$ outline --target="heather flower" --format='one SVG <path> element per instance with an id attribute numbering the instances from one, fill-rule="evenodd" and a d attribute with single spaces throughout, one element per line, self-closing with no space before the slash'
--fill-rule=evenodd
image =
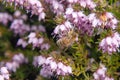
<path id="1" fill-rule="evenodd" d="M 105 73 L 107 69 L 104 65 L 101 64 L 100 67 L 96 72 L 97 74 L 103 76 L 101 77 L 105 77 Z"/>
<path id="2" fill-rule="evenodd" d="M 15 6 L 16 9 L 17 5 L 19 8 L 19 5 L 22 9 L 24 7 L 25 8 L 27 12 L 31 12 L 32 15 L 38 15 L 39 16 L 39 20 L 41 20 L 45 18 L 45 14 L 43 10 L 44 8 L 42 6 L 41 2 L 38 0 L 6 0 L 6 2 L 11 4 L 11 6 L 14 2 Z"/>
<path id="3" fill-rule="evenodd" d="M 9 73 L 6 67 L 1 67 L 0 70 L 1 74 L 8 74 Z"/>
<path id="4" fill-rule="evenodd" d="M 14 55 L 12 61 L 10 62 L 6 62 L 5 66 L 6 66 L 8 70 L 12 72 L 16 72 L 16 71 L 20 66 L 21 64 L 29 62 L 28 61 L 28 59 L 24 57 L 25 56 L 21 53 Z"/>
<path id="5" fill-rule="evenodd" d="M 7 69 L 7 67 L 1 67 L 0 70 L 0 78 L 4 80 L 5 78 L 5 80 L 9 80 L 9 77 L 10 75 Z"/>
<path id="6" fill-rule="evenodd" d="M 0 23 L 5 24 L 3 25 L 7 25 L 9 21 L 12 21 L 13 19 L 13 18 L 10 14 L 3 12 L 5 13 L 1 12 L 0 15 Z"/>
<path id="7" fill-rule="evenodd" d="M 56 62 L 53 57 L 50 57 L 46 58 L 42 56 L 35 56 L 34 58 L 33 65 L 36 66 L 41 66 L 42 67 L 40 72 L 40 76 L 41 75 L 44 77 L 48 77 L 49 78 L 56 75 L 65 75 L 63 76 L 67 75 L 72 74 L 72 68 L 69 66 L 67 66 L 61 62 Z"/>
<path id="8" fill-rule="evenodd" d="M 15 19 L 12 23 L 10 27 L 11 30 L 16 34 L 23 35 L 29 31 L 30 31 L 30 29 L 28 25 L 24 24 L 23 20 L 21 19 Z"/>
<path id="9" fill-rule="evenodd" d="M 114 80 L 114 79 L 109 77 L 105 77 L 105 80 Z"/>
<path id="10" fill-rule="evenodd" d="M 53 12 L 58 15 L 65 13 L 64 12 L 64 5 L 59 2 L 60 1 L 55 0 L 49 1 L 51 0 L 44 0 L 51 5 L 50 6 L 50 7 Z"/>
<path id="11" fill-rule="evenodd" d="M 32 32 L 28 35 L 28 38 L 34 38 L 36 35 L 36 33 Z"/>
<path id="12" fill-rule="evenodd" d="M 15 55 L 14 55 L 12 59 L 14 61 L 20 64 L 25 63 L 27 63 L 28 62 L 27 57 L 26 59 L 22 53 L 20 53 Z"/>
<path id="13" fill-rule="evenodd" d="M 112 53 L 117 51 L 119 47 L 120 43 L 120 38 L 118 33 L 116 32 L 115 34 L 114 32 L 112 36 L 109 36 L 103 39 L 99 44 L 100 49 L 104 52 L 103 53 L 107 52 L 108 54 L 112 54 Z"/>
<path id="14" fill-rule="evenodd" d="M 70 21 L 74 26 L 75 24 L 75 26 L 79 31 L 81 34 L 86 34 L 90 36 L 93 34 L 94 28 L 95 26 L 96 28 L 97 23 L 95 23 L 99 21 L 95 18 L 97 17 L 92 18 L 90 18 L 94 16 L 94 14 L 92 14 L 88 16 L 87 16 L 81 11 L 74 11 L 70 6 L 68 9 L 67 7 L 65 14 L 66 12 L 65 17 L 66 19 L 70 20 Z M 94 21 L 93 23 L 91 20 L 91 19 Z"/>
<path id="15" fill-rule="evenodd" d="M 5 65 L 9 71 L 13 72 L 17 72 L 16 71 L 20 66 L 18 63 L 13 61 L 14 62 L 7 62 Z"/>
<path id="16" fill-rule="evenodd" d="M 19 11 L 15 11 L 14 16 L 16 17 L 20 17 L 21 16 L 21 12 Z"/>
<path id="17" fill-rule="evenodd" d="M 37 34 L 35 32 L 31 32 L 28 36 L 28 44 L 32 44 L 33 48 L 33 49 L 38 48 L 42 50 L 45 50 L 43 49 L 47 50 L 51 47 L 50 46 L 48 43 L 44 43 L 44 38 L 41 37 L 37 37 Z"/>
<path id="18" fill-rule="evenodd" d="M 40 48 L 42 49 L 40 50 L 48 50 L 50 47 L 51 46 L 47 43 L 43 43 L 45 44 L 42 44 Z"/>
<path id="19" fill-rule="evenodd" d="M 114 29 L 117 27 L 118 20 L 114 17 L 112 13 L 108 12 L 103 13 L 100 17 L 100 20 L 102 24 L 103 24 L 105 28 L 109 28 Z"/>
<path id="20" fill-rule="evenodd" d="M 25 22 L 27 19 L 27 15 L 26 14 L 22 14 L 21 11 L 18 10 L 14 12 L 13 16 L 18 19 L 23 19 Z"/>
<path id="21" fill-rule="evenodd" d="M 102 25 L 101 21 L 98 19 L 96 14 L 94 13 L 92 13 L 88 15 L 88 18 L 90 22 L 92 25 L 92 27 L 97 27 L 101 25 Z"/>
<path id="22" fill-rule="evenodd" d="M 45 28 L 43 27 L 45 26 L 40 25 L 38 26 L 35 25 L 31 26 L 30 30 L 34 32 L 46 32 Z"/>
<path id="23" fill-rule="evenodd" d="M 46 58 L 42 56 L 35 56 L 33 60 L 33 64 L 35 67 L 40 66 L 44 64 L 46 60 Z"/>
<path id="24" fill-rule="evenodd" d="M 54 30 L 53 34 L 58 35 L 58 37 L 61 37 L 65 35 L 66 33 L 67 32 L 68 32 L 72 29 L 74 28 L 72 24 L 68 21 L 65 21 L 63 24 L 59 25 L 58 24 Z"/>
<path id="25" fill-rule="evenodd" d="M 21 46 L 20 45 L 24 48 L 28 45 L 27 41 L 23 40 L 25 39 L 20 38 L 19 40 L 18 38 L 17 45 L 17 46 Z"/>
<path id="26" fill-rule="evenodd" d="M 96 4 L 92 1 L 94 0 L 67 0 L 68 2 L 68 3 L 72 4 L 76 4 L 77 3 L 81 5 L 79 6 L 82 6 L 84 8 L 89 8 L 91 10 L 95 8 L 96 6 Z"/>
<path id="27" fill-rule="evenodd" d="M 4 80 L 4 78 L 1 74 L 0 76 L 0 80 Z"/>
<path id="28" fill-rule="evenodd" d="M 114 80 L 114 79 L 109 77 L 106 75 L 107 69 L 103 64 L 100 64 L 100 66 L 97 71 L 93 73 L 94 80 Z"/>
<path id="29" fill-rule="evenodd" d="M 40 75 L 44 77 L 49 78 L 52 76 L 53 76 L 53 72 L 51 70 L 50 66 L 43 66 L 43 67 L 40 71 Z"/>

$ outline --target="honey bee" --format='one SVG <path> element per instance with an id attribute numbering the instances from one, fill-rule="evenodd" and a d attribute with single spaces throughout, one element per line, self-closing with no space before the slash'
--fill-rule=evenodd
<path id="1" fill-rule="evenodd" d="M 101 28 L 105 29 L 103 28 L 105 28 L 105 23 L 106 25 L 107 19 L 106 12 L 104 12 L 99 16 L 100 20 L 104 21 L 103 22 Z"/>
<path id="2" fill-rule="evenodd" d="M 73 28 L 72 30 L 68 31 L 67 34 L 59 39 L 58 38 L 57 45 L 62 49 L 67 48 L 72 45 L 76 40 L 77 42 L 78 36 L 78 35 Z"/>
<path id="3" fill-rule="evenodd" d="M 105 12 L 100 15 L 100 19 L 104 22 L 108 21 L 107 20 L 107 17 Z"/>

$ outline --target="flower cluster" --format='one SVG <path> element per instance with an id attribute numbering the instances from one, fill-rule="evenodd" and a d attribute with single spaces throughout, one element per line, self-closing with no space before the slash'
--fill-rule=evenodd
<path id="1" fill-rule="evenodd" d="M 81 34 L 83 34 L 92 35 L 94 28 L 95 26 L 96 28 L 95 21 L 93 24 L 90 19 L 91 15 L 87 16 L 81 11 L 73 11 L 75 10 L 71 7 L 70 7 L 66 9 L 65 16 L 66 19 L 70 20 L 71 23 L 75 25 L 78 30 L 80 30 Z"/>
<path id="2" fill-rule="evenodd" d="M 21 44 L 22 48 L 24 48 L 28 45 L 27 41 L 21 38 L 19 38 L 17 42 L 17 46 L 20 46 Z"/>
<path id="3" fill-rule="evenodd" d="M 107 68 L 102 64 L 99 65 L 101 66 L 92 74 L 92 66 L 93 68 L 97 65 L 92 64 L 95 60 L 96 64 L 97 64 L 102 61 L 103 57 L 106 58 L 105 55 L 96 55 L 98 51 L 99 50 L 103 51 L 100 53 L 108 53 L 109 55 L 114 57 L 113 53 L 117 52 L 120 47 L 120 36 L 118 32 L 114 32 L 120 28 L 117 28 L 118 21 L 114 16 L 112 13 L 104 11 L 101 6 L 94 8 L 98 5 L 93 2 L 94 0 L 1 0 L 7 3 L 6 5 L 10 4 L 12 6 L 20 8 L 25 9 L 29 14 L 26 15 L 19 11 L 16 11 L 14 14 L 12 10 L 9 11 L 13 14 L 13 16 L 7 13 L 0 13 L 0 23 L 7 25 L 9 21 L 12 22 L 8 25 L 10 25 L 10 29 L 16 36 L 11 35 L 15 41 L 18 40 L 17 42 L 17 46 L 22 46 L 22 49 L 25 48 L 27 49 L 26 53 L 30 53 L 29 47 L 32 47 L 35 51 L 42 50 L 38 53 L 44 55 L 44 50 L 49 50 L 46 52 L 49 52 L 54 50 L 58 50 L 58 52 L 48 53 L 44 56 L 34 56 L 36 54 L 29 54 L 30 58 L 31 57 L 33 56 L 33 64 L 35 67 L 40 67 L 40 75 L 47 78 L 56 78 L 56 80 L 62 77 L 63 80 L 66 76 L 71 75 L 71 74 L 75 76 L 70 76 L 71 78 L 80 79 L 84 77 L 84 79 L 88 79 L 88 78 L 87 74 L 91 75 L 91 73 L 93 76 L 92 78 L 90 75 L 89 79 L 94 78 L 93 80 L 114 80 L 111 75 L 107 75 Z M 22 54 L 20 53 L 13 56 L 11 61 L 7 62 L 0 62 L 0 76 L 0 80 L 9 80 L 10 75 L 8 71 L 12 72 L 16 72 L 19 67 L 23 64 L 28 62 L 28 59 Z M 5 40 L 6 44 L 3 43 L 0 47 L 1 47 L 0 52 L 4 52 L 4 50 L 14 49 L 10 48 L 12 43 L 13 47 L 18 50 L 11 41 L 11 37 L 6 36 L 2 35 L 1 38 L 0 42 L 1 42 Z M 53 25 L 58 25 L 53 29 L 53 34 L 57 39 L 56 41 L 57 45 L 50 43 L 55 41 L 50 39 L 52 38 L 49 38 L 50 40 L 47 39 L 53 27 L 47 28 L 50 26 L 55 26 Z M 111 62 L 117 62 L 119 57 L 115 55 L 116 59 L 113 61 L 111 58 Z M 103 38 L 100 43 L 99 44 L 97 49 L 95 44 L 98 43 L 101 38 Z M 95 1 L 99 6 L 102 2 L 100 0 Z M 4 31 L 1 30 L 0 34 L 2 34 L 7 30 L 6 27 Z M 112 69 L 118 70 L 119 66 L 115 65 L 117 66 L 116 67 Z M 27 76 L 23 77 L 25 79 L 31 72 L 29 73 L 25 73 Z M 7 53 L 5 53 L 5 56 L 12 56 Z M 84 73 L 80 73 L 82 68 L 83 68 Z M 72 63 L 73 69 L 72 71 L 72 67 L 68 65 Z M 108 59 L 105 59 L 105 62 L 109 62 Z M 111 66 L 115 64 L 111 64 L 110 68 L 112 72 L 112 70 Z M 10 32 L 6 31 L 5 35 Z M 46 25 L 46 27 L 45 27 L 40 24 Z M 107 35 L 108 36 L 104 38 L 102 37 Z M 38 21 L 36 21 L 37 16 L 38 17 Z M 15 73 L 15 75 L 19 75 L 18 73 Z M 51 30 L 46 30 L 45 28 L 49 29 Z M 75 44 L 73 44 L 77 41 L 79 41 Z M 68 48 L 72 45 L 74 45 L 70 48 Z M 85 63 L 83 63 L 79 61 L 83 61 Z M 1 67 L 1 65 L 4 66 L 6 67 Z M 36 78 L 34 75 L 33 79 Z M 110 32 L 110 33 L 111 34 L 107 33 L 106 32 Z M 29 65 L 29 66 L 33 67 L 34 66 Z M 30 17 L 30 20 L 27 19 Z M 91 54 L 91 53 L 95 53 L 96 54 Z M 16 76 L 15 77 L 13 76 L 16 80 Z M 50 32 L 46 32 L 46 31 L 50 31 Z M 43 37 L 44 35 L 45 33 L 45 37 Z M 100 59 L 97 58 L 101 57 Z"/>
<path id="4" fill-rule="evenodd" d="M 30 31 L 30 27 L 28 25 L 24 24 L 24 23 L 23 19 L 15 19 L 12 23 L 10 27 L 11 30 L 16 34 L 23 35 L 29 31 Z"/>
<path id="5" fill-rule="evenodd" d="M 100 68 L 95 72 L 94 71 L 93 77 L 94 75 L 94 80 L 115 80 L 112 78 L 107 76 L 106 74 L 107 68 L 102 64 L 100 64 Z"/>
<path id="6" fill-rule="evenodd" d="M 112 13 L 108 12 L 104 12 L 99 15 L 95 13 L 92 13 L 88 15 L 89 20 L 90 20 L 93 25 L 93 26 L 100 27 L 108 29 L 108 28 L 113 29 L 115 29 L 117 26 L 118 20 L 114 17 Z M 99 17 L 98 18 L 98 16 L 99 16 Z"/>
<path id="7" fill-rule="evenodd" d="M 71 4 L 76 4 L 74 3 L 79 4 L 81 5 L 79 6 L 82 6 L 84 8 L 94 9 L 96 6 L 96 4 L 92 1 L 94 0 L 67 0 L 67 2 L 69 2 Z"/>
<path id="8" fill-rule="evenodd" d="M 119 47 L 120 43 L 120 35 L 116 32 L 111 35 L 113 36 L 109 36 L 103 39 L 99 44 L 100 49 L 102 49 L 103 53 L 108 52 L 108 54 L 112 54 L 112 53 L 117 51 Z"/>
<path id="9" fill-rule="evenodd" d="M 20 53 L 15 55 L 14 55 L 11 62 L 6 62 L 5 66 L 6 66 L 8 70 L 12 72 L 16 72 L 16 71 L 20 66 L 21 64 L 26 63 L 28 62 L 27 57 L 26 59 L 22 53 Z"/>
<path id="10" fill-rule="evenodd" d="M 46 32 L 45 27 L 43 25 L 35 26 L 37 25 L 33 25 L 30 27 L 30 31 L 35 32 Z"/>
<path id="11" fill-rule="evenodd" d="M 108 12 L 104 12 L 106 13 L 102 13 L 101 17 L 100 15 L 100 20 L 104 27 L 107 28 L 115 29 L 117 26 L 118 20 L 114 17 L 112 13 Z"/>
<path id="12" fill-rule="evenodd" d="M 14 17 L 10 16 L 12 17 L 12 22 L 10 26 L 10 28 L 14 33 L 16 35 L 25 36 L 26 33 L 33 32 L 39 33 L 40 32 L 46 32 L 45 28 L 41 25 L 38 26 L 34 25 L 30 26 L 24 23 L 24 21 L 28 20 L 27 19 L 27 15 L 23 14 L 22 15 L 20 11 L 16 11 L 13 16 Z M 47 49 L 47 51 L 50 46 L 48 43 L 45 43 L 43 44 L 44 39 L 42 38 L 38 40 L 40 41 L 36 41 L 37 37 L 36 39 L 33 39 L 33 43 L 33 48 L 38 47 L 40 47 L 42 49 Z M 32 43 L 32 42 L 27 41 L 29 42 L 27 42 L 25 39 L 21 38 L 19 40 L 18 38 L 17 46 L 23 45 L 22 46 L 24 49 L 27 45 Z M 32 40 L 31 38 L 30 40 Z M 37 44 L 38 43 L 40 44 Z"/>
<path id="13" fill-rule="evenodd" d="M 41 25 L 38 26 L 34 25 L 31 26 L 24 23 L 24 21 L 28 20 L 27 19 L 27 15 L 23 14 L 22 15 L 20 11 L 16 11 L 14 14 L 13 18 L 14 16 L 14 18 L 10 27 L 10 28 L 14 33 L 15 34 L 24 35 L 24 34 L 32 31 L 41 32 L 45 32 L 46 31 L 44 27 Z"/>
<path id="14" fill-rule="evenodd" d="M 16 19 L 21 19 L 25 21 L 28 19 L 28 18 L 26 14 L 22 14 L 21 11 L 18 10 L 14 12 L 13 17 Z"/>
<path id="15" fill-rule="evenodd" d="M 30 31 L 30 26 L 25 24 L 24 21 L 28 20 L 27 19 L 27 15 L 23 14 L 22 15 L 20 11 L 15 11 L 13 16 L 14 18 L 10 26 L 10 28 L 14 33 L 15 35 L 19 34 L 17 35 L 23 35 L 28 32 Z"/>
<path id="16" fill-rule="evenodd" d="M 7 25 L 7 24 L 10 20 L 11 22 L 13 18 L 10 14 L 1 12 L 0 15 L 0 23 L 3 23 L 1 24 Z"/>
<path id="17" fill-rule="evenodd" d="M 40 76 L 41 75 L 44 77 L 49 77 L 50 78 L 51 76 L 64 75 L 62 76 L 72 74 L 72 68 L 69 66 L 64 65 L 62 62 L 57 62 L 52 58 L 54 57 L 48 57 L 46 58 L 42 56 L 35 56 L 34 59 L 33 63 L 35 67 L 36 66 L 42 66 L 42 68 L 40 72 Z"/>
<path id="18" fill-rule="evenodd" d="M 6 67 L 1 67 L 0 70 L 0 80 L 9 80 L 9 77 L 10 75 Z"/>
<path id="19" fill-rule="evenodd" d="M 91 13 L 87 16 L 82 12 L 84 11 L 76 11 L 72 8 L 74 7 L 68 7 L 66 10 L 64 17 L 68 20 L 71 20 L 69 21 L 77 27 L 75 28 L 78 28 L 82 34 L 86 34 L 85 33 L 88 35 L 92 35 L 95 27 L 107 28 L 106 29 L 108 28 L 113 29 L 115 29 L 117 26 L 118 20 L 114 17 L 112 13 L 108 12 L 103 13 L 99 15 L 96 13 Z"/>
<path id="20" fill-rule="evenodd" d="M 6 2 L 12 5 L 12 4 L 16 4 L 15 5 L 16 8 L 18 6 L 19 8 L 19 6 L 23 8 L 24 7 L 29 13 L 30 11 L 32 15 L 38 15 L 39 16 L 39 20 L 41 20 L 45 18 L 45 14 L 43 10 L 44 8 L 42 6 L 41 2 L 38 0 L 6 0 Z"/>
<path id="21" fill-rule="evenodd" d="M 57 37 L 60 37 L 58 38 L 62 37 L 68 32 L 73 29 L 74 29 L 73 25 L 68 21 L 65 21 L 64 23 L 56 26 L 53 33 L 55 35 L 57 35 Z"/>
<path id="22" fill-rule="evenodd" d="M 43 49 L 47 50 L 51 47 L 50 46 L 48 43 L 44 43 L 45 39 L 44 41 L 44 38 L 38 35 L 34 32 L 31 32 L 28 36 L 28 44 L 32 44 L 34 50 L 35 47 L 36 49 L 36 47 L 41 49 L 42 51 Z"/>
<path id="23" fill-rule="evenodd" d="M 51 0 L 53 1 L 49 0 L 45 0 L 50 6 L 52 11 L 56 14 L 59 15 L 63 13 L 64 11 L 64 5 L 59 2 L 57 1 L 59 0 Z"/>

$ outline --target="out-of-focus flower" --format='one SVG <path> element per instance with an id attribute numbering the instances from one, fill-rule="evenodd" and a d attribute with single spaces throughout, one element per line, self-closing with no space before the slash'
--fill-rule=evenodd
<path id="1" fill-rule="evenodd" d="M 79 6 L 82 6 L 84 8 L 88 8 L 92 10 L 93 9 L 97 6 L 96 5 L 93 1 L 94 0 L 66 0 L 71 4 L 76 4 L 77 3 L 81 5 Z"/>
<path id="2" fill-rule="evenodd" d="M 46 60 L 46 58 L 42 56 L 35 56 L 33 60 L 33 65 L 36 67 L 40 66 L 44 64 Z"/>
<path id="3" fill-rule="evenodd" d="M 13 17 L 9 14 L 5 12 L 3 13 L 2 11 L 0 14 L 0 23 L 5 24 L 3 25 L 7 25 L 9 21 L 12 21 L 13 19 Z"/>
<path id="4" fill-rule="evenodd" d="M 42 50 L 45 50 L 43 49 L 47 50 L 51 47 L 50 46 L 48 43 L 44 43 L 44 38 L 41 37 L 37 37 L 37 34 L 35 32 L 31 32 L 28 36 L 28 44 L 32 44 L 33 48 L 33 49 L 38 48 Z"/>
<path id="5" fill-rule="evenodd" d="M 21 46 L 20 45 L 24 48 L 28 45 L 27 41 L 25 41 L 25 40 L 20 38 L 17 42 L 17 46 Z"/>
<path id="6" fill-rule="evenodd" d="M 20 64 L 25 63 L 27 63 L 28 62 L 27 57 L 26 59 L 22 53 L 20 53 L 15 55 L 14 55 L 12 59 L 14 61 Z"/>
<path id="7" fill-rule="evenodd" d="M 38 26 L 34 25 L 30 27 L 32 28 L 30 30 L 33 32 L 46 32 L 45 28 L 43 27 L 45 26 L 40 25 Z"/>
<path id="8" fill-rule="evenodd" d="M 1 80 L 5 80 L 3 79 L 8 80 L 9 80 L 10 75 L 7 69 L 7 67 L 1 67 L 0 70 L 0 76 Z"/>
<path id="9" fill-rule="evenodd" d="M 8 62 L 4 65 L 8 68 L 8 70 L 12 72 L 16 72 L 16 71 L 19 67 L 20 65 L 16 62 L 12 61 L 14 62 Z"/>
<path id="10" fill-rule="evenodd" d="M 47 43 L 43 43 L 45 44 L 42 44 L 40 48 L 42 49 L 40 50 L 48 50 L 50 47 L 51 46 Z"/>
<path id="11" fill-rule="evenodd" d="M 21 53 L 14 55 L 12 61 L 10 62 L 6 62 L 5 66 L 6 66 L 8 70 L 12 72 L 16 72 L 16 71 L 20 66 L 21 64 L 29 62 L 28 61 L 28 59 L 24 57 L 25 56 Z"/>
<path id="12" fill-rule="evenodd" d="M 112 53 L 117 51 L 119 47 L 120 43 L 120 37 L 118 33 L 116 32 L 115 34 L 114 32 L 112 36 L 109 36 L 103 39 L 99 44 L 100 49 L 104 52 L 103 53 L 107 52 L 108 54 L 112 54 Z"/>
<path id="13" fill-rule="evenodd" d="M 12 29 L 15 34 L 23 35 L 27 32 L 30 31 L 30 27 L 28 25 L 24 24 L 23 20 L 21 19 L 15 19 L 12 23 L 10 27 L 11 31 Z"/>
<path id="14" fill-rule="evenodd" d="M 6 2 L 12 5 L 14 2 L 14 6 L 17 7 L 17 6 L 23 8 L 24 7 L 25 8 L 27 12 L 31 12 L 32 15 L 38 15 L 39 16 L 39 20 L 41 20 L 45 18 L 45 14 L 43 10 L 44 9 L 40 1 L 38 0 L 6 0 Z M 18 13 L 15 14 L 18 15 Z"/>
<path id="15" fill-rule="evenodd" d="M 21 11 L 17 10 L 18 11 L 15 11 L 13 16 L 14 16 L 15 19 L 23 19 L 25 22 L 27 19 L 27 15 L 26 14 L 22 14 Z"/>
<path id="16" fill-rule="evenodd" d="M 114 79 L 109 77 L 105 77 L 105 80 L 114 80 Z"/>
<path id="17" fill-rule="evenodd" d="M 50 3 L 51 12 L 52 10 L 55 14 L 59 15 L 64 13 L 64 5 L 59 2 L 61 1 L 55 0 L 50 1 L 52 0 L 45 0 L 49 5 Z"/>
<path id="18" fill-rule="evenodd" d="M 0 76 L 0 80 L 4 80 L 4 78 L 1 74 Z"/>
<path id="19" fill-rule="evenodd" d="M 19 11 L 15 11 L 14 16 L 16 17 L 20 17 L 21 16 L 21 12 Z"/>

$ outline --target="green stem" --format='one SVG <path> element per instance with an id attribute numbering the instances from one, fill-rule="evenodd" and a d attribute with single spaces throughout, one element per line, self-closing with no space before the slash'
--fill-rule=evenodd
<path id="1" fill-rule="evenodd" d="M 83 74 L 86 79 L 89 80 L 89 79 L 83 70 Z"/>

